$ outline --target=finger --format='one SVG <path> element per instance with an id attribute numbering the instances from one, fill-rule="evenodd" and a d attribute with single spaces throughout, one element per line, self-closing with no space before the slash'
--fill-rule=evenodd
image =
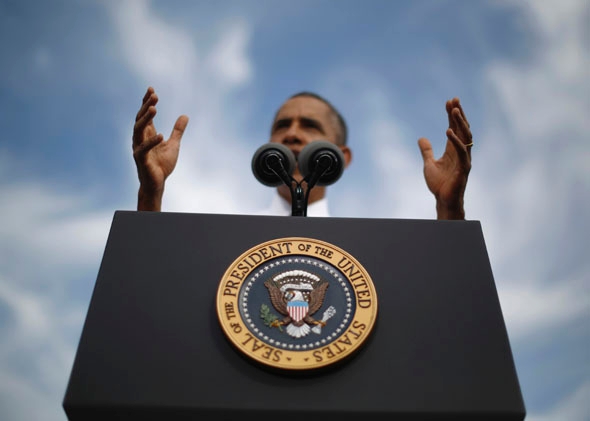
<path id="1" fill-rule="evenodd" d="M 461 115 L 467 126 L 468 127 L 470 127 L 470 125 L 465 115 L 464 111 L 460 102 L 459 98 L 454 98 L 455 102 L 455 108 L 458 108 L 460 111 Z"/>
<path id="2" fill-rule="evenodd" d="M 146 111 L 140 118 L 136 123 L 134 127 L 134 132 L 138 134 L 141 134 L 146 127 L 153 119 L 157 113 L 157 110 L 155 106 L 150 106 Z"/>
<path id="3" fill-rule="evenodd" d="M 153 88 L 153 87 L 149 86 L 147 90 L 145 95 L 144 96 L 142 100 L 142 103 L 145 103 L 147 99 L 148 99 L 151 94 L 155 92 Z"/>
<path id="4" fill-rule="evenodd" d="M 182 114 L 177 120 L 172 130 L 169 140 L 171 142 L 179 144 L 181 139 L 183 135 L 189 120 L 188 116 Z"/>
<path id="5" fill-rule="evenodd" d="M 453 117 L 456 121 L 456 124 L 459 130 L 459 134 L 461 134 L 462 138 L 464 144 L 468 144 L 472 143 L 472 134 L 469 128 L 468 123 L 464 120 L 462 115 L 459 109 L 455 108 L 453 111 Z M 456 130 L 454 134 L 457 134 Z"/>
<path id="6" fill-rule="evenodd" d="M 434 156 L 432 146 L 430 142 L 427 138 L 420 138 L 418 141 L 419 148 L 420 148 L 423 160 L 426 164 L 429 160 L 434 160 Z"/>
<path id="7" fill-rule="evenodd" d="M 138 120 L 134 126 L 134 130 L 133 139 L 134 143 L 141 143 L 143 140 L 143 135 L 145 130 L 148 125 L 153 119 L 157 112 L 156 108 L 153 106 L 151 106 L 142 117 Z"/>
<path id="8" fill-rule="evenodd" d="M 456 123 L 453 117 L 452 116 L 453 104 L 452 100 L 447 100 L 446 105 L 446 112 L 447 110 L 449 128 L 454 129 L 452 130 L 456 129 Z"/>
<path id="9" fill-rule="evenodd" d="M 153 93 L 148 97 L 146 98 L 136 116 L 136 121 L 140 119 L 146 112 L 149 108 L 149 107 L 154 106 L 157 104 L 159 98 L 158 97 L 155 93 Z"/>
<path id="10" fill-rule="evenodd" d="M 163 142 L 163 134 L 157 134 L 147 139 L 140 144 L 134 147 L 134 156 L 137 158 L 143 157 L 152 149 L 159 144 Z"/>
<path id="11" fill-rule="evenodd" d="M 465 165 L 465 164 L 470 165 L 470 147 L 466 146 L 463 142 L 455 133 L 451 128 L 446 131 L 447 136 L 451 143 L 455 148 L 461 162 Z"/>

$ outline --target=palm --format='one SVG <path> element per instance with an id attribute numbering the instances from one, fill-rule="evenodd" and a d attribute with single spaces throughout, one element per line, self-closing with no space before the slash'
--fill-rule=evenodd
<path id="1" fill-rule="evenodd" d="M 142 105 L 136 116 L 133 134 L 133 154 L 136 164 L 140 185 L 138 196 L 138 210 L 160 210 L 165 181 L 175 168 L 178 158 L 181 138 L 188 123 L 188 116 L 182 115 L 177 119 L 169 139 L 165 141 L 162 135 L 157 132 L 153 122 L 156 112 L 156 105 L 158 98 L 153 89 L 149 87 L 143 99 Z"/>
<path id="2" fill-rule="evenodd" d="M 429 189 L 438 200 L 444 203 L 454 203 L 462 197 L 466 186 L 467 178 L 459 161 L 455 148 L 448 139 L 445 152 L 439 160 L 429 160 L 424 163 L 424 174 L 427 185 Z"/>
<path id="3" fill-rule="evenodd" d="M 158 98 L 151 86 L 144 96 L 141 108 L 137 113 L 133 137 L 133 151 L 141 187 L 146 192 L 159 192 L 163 190 L 165 181 L 175 168 L 178 158 L 181 139 L 189 118 L 183 115 L 178 118 L 168 140 L 164 141 L 162 135 L 157 133 L 153 120 L 156 114 L 156 105 Z"/>
<path id="4" fill-rule="evenodd" d="M 146 153 L 144 162 L 145 180 L 149 180 L 156 185 L 160 185 L 164 183 L 167 177 L 171 174 L 175 167 L 178 159 L 179 151 L 179 143 L 169 140 L 159 143 Z M 152 138 L 157 135 L 153 122 L 144 130 L 144 139 Z"/>
<path id="5" fill-rule="evenodd" d="M 471 146 L 473 145 L 471 131 L 458 99 L 454 98 L 446 103 L 449 123 L 449 127 L 446 132 L 447 138 L 445 152 L 439 160 L 435 160 L 430 142 L 427 138 L 418 139 L 424 162 L 424 176 L 428 187 L 437 200 L 437 210 L 439 217 L 450 218 L 460 218 L 464 215 L 463 204 L 463 198 L 471 165 Z"/>

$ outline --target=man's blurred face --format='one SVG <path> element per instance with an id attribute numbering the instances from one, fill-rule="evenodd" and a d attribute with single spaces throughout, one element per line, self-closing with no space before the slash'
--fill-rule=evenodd
<path id="1" fill-rule="evenodd" d="M 326 140 L 337 145 L 339 130 L 337 125 L 336 118 L 326 103 L 313 97 L 301 96 L 290 99 L 284 103 L 278 112 L 272 126 L 270 142 L 280 143 L 288 147 L 297 157 L 302 149 L 311 142 L 319 140 Z M 293 176 L 297 181 L 301 181 L 302 177 L 297 167 Z"/>

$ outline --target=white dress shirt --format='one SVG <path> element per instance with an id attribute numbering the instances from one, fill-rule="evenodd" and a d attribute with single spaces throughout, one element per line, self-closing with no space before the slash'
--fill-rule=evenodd
<path id="1" fill-rule="evenodd" d="M 284 216 L 291 216 L 292 212 L 292 205 L 279 195 L 276 194 L 269 207 L 260 211 L 255 213 L 257 215 Z M 328 202 L 325 197 L 308 205 L 307 210 L 307 217 L 329 217 Z"/>

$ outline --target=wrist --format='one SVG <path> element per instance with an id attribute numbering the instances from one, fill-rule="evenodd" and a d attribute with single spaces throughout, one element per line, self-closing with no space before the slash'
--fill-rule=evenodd
<path id="1" fill-rule="evenodd" d="M 465 220 L 465 213 L 462 199 L 454 203 L 445 203 L 439 200 L 438 199 L 436 204 L 437 218 L 439 220 Z"/>
<path id="2" fill-rule="evenodd" d="M 160 189 L 148 189 L 141 185 L 138 192 L 138 200 L 137 211 L 155 211 L 157 212 L 161 210 L 162 199 L 163 195 L 163 187 Z"/>

